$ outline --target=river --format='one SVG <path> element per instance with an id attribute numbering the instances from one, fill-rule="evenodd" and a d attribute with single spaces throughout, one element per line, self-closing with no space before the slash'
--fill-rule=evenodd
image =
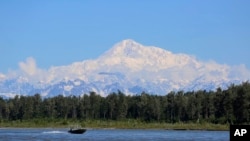
<path id="1" fill-rule="evenodd" d="M 0 140 L 7 141 L 76 141 L 80 140 L 87 141 L 141 141 L 139 140 L 146 141 L 203 141 L 229 141 L 229 131 L 211 131 L 189 130 L 158 130 L 150 129 L 146 130 L 134 129 L 89 129 L 83 134 L 71 134 L 66 131 L 69 129 L 45 128 L 0 128 Z"/>

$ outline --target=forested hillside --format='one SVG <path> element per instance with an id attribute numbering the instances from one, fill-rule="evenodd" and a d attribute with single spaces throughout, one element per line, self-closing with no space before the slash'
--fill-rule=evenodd
<path id="1" fill-rule="evenodd" d="M 189 92 L 185 92 L 181 91 L 177 92 L 171 92 L 163 96 L 154 95 L 142 92 L 141 94 L 130 96 L 119 91 L 116 93 L 111 93 L 106 97 L 102 97 L 94 92 L 91 92 L 80 97 L 74 96 L 75 95 L 65 97 L 61 95 L 54 97 L 46 98 L 42 98 L 38 93 L 33 96 L 18 96 L 8 99 L 0 98 L 0 121 L 7 121 L 37 119 L 76 119 L 83 120 L 87 119 L 110 120 L 136 119 L 148 122 L 158 121 L 170 123 L 181 122 L 205 122 L 225 124 L 227 123 L 234 124 L 241 124 L 250 123 L 250 82 L 245 82 L 239 85 L 231 85 L 225 91 L 220 88 L 215 91 L 202 91 L 204 90 Z"/>

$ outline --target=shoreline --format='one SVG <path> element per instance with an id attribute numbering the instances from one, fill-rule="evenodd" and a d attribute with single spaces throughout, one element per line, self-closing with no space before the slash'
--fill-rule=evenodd
<path id="1" fill-rule="evenodd" d="M 175 129 L 165 128 L 167 129 L 159 128 L 91 128 L 88 127 L 84 129 L 91 130 L 167 130 L 182 131 L 231 131 L 226 129 L 225 130 L 209 129 Z M 24 129 L 69 129 L 66 127 L 0 127 L 0 130 L 7 129 L 21 129 L 19 130 Z"/>
<path id="2" fill-rule="evenodd" d="M 3 128 L 52 128 L 50 129 L 57 128 L 68 128 L 73 125 L 78 125 L 84 128 L 91 129 L 144 129 L 153 129 L 172 130 L 196 130 L 217 131 L 229 131 L 229 125 L 227 124 L 216 124 L 204 122 L 204 123 L 177 123 L 155 122 L 143 122 L 135 120 L 126 120 L 122 121 L 108 120 L 85 120 L 81 121 L 77 120 L 62 120 L 58 119 L 60 120 L 54 120 L 50 121 L 46 120 L 36 120 L 14 121 L 4 121 L 0 122 L 0 129 Z"/>
<path id="3" fill-rule="evenodd" d="M 214 129 L 198 128 L 127 128 L 111 127 L 110 128 L 104 127 L 82 127 L 88 130 L 117 130 L 115 129 L 122 130 L 167 130 L 184 131 L 231 131 L 228 129 Z M 0 127 L 0 130 L 5 129 L 69 129 L 69 127 L 43 127 L 39 126 L 35 127 L 19 127 L 21 126 L 6 127 L 2 126 L 4 127 Z"/>

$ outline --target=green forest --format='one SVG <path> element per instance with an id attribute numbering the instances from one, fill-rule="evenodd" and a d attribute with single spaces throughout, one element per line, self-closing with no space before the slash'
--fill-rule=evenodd
<path id="1" fill-rule="evenodd" d="M 91 92 L 82 96 L 73 96 L 75 95 L 67 96 L 60 95 L 53 97 L 44 98 L 39 94 L 35 94 L 32 96 L 16 96 L 13 98 L 5 99 L 0 96 L 0 121 L 2 122 L 31 120 L 34 119 L 43 119 L 80 120 L 105 120 L 120 121 L 128 119 L 142 121 L 146 123 L 154 122 L 167 123 L 199 123 L 203 122 L 215 124 L 250 124 L 250 84 L 248 81 L 237 85 L 232 84 L 225 90 L 218 88 L 214 91 L 207 91 L 203 90 L 187 92 L 182 91 L 174 92 L 173 91 L 163 96 L 150 94 L 143 92 L 137 95 L 127 95 L 120 91 L 112 93 L 105 97 L 101 96 L 95 92 Z"/>

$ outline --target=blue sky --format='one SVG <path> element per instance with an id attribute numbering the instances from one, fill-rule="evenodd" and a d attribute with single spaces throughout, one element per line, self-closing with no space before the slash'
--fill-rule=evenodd
<path id="1" fill-rule="evenodd" d="M 175 1 L 167 0 L 151 1 L 147 0 L 143 1 L 137 0 L 117 1 L 71 0 L 54 0 L 30 1 L 9 0 L 0 2 L 0 72 L 5 73 L 11 70 L 18 69 L 18 63 L 25 60 L 29 57 L 33 57 L 36 61 L 39 68 L 47 69 L 51 66 L 67 65 L 73 62 L 96 58 L 115 44 L 125 39 L 132 39 L 144 45 L 154 45 L 176 53 L 185 53 L 193 55 L 202 60 L 213 60 L 222 64 L 235 65 L 244 64 L 250 69 L 250 14 L 250 0 L 217 0 L 201 1 L 183 0 Z"/>

